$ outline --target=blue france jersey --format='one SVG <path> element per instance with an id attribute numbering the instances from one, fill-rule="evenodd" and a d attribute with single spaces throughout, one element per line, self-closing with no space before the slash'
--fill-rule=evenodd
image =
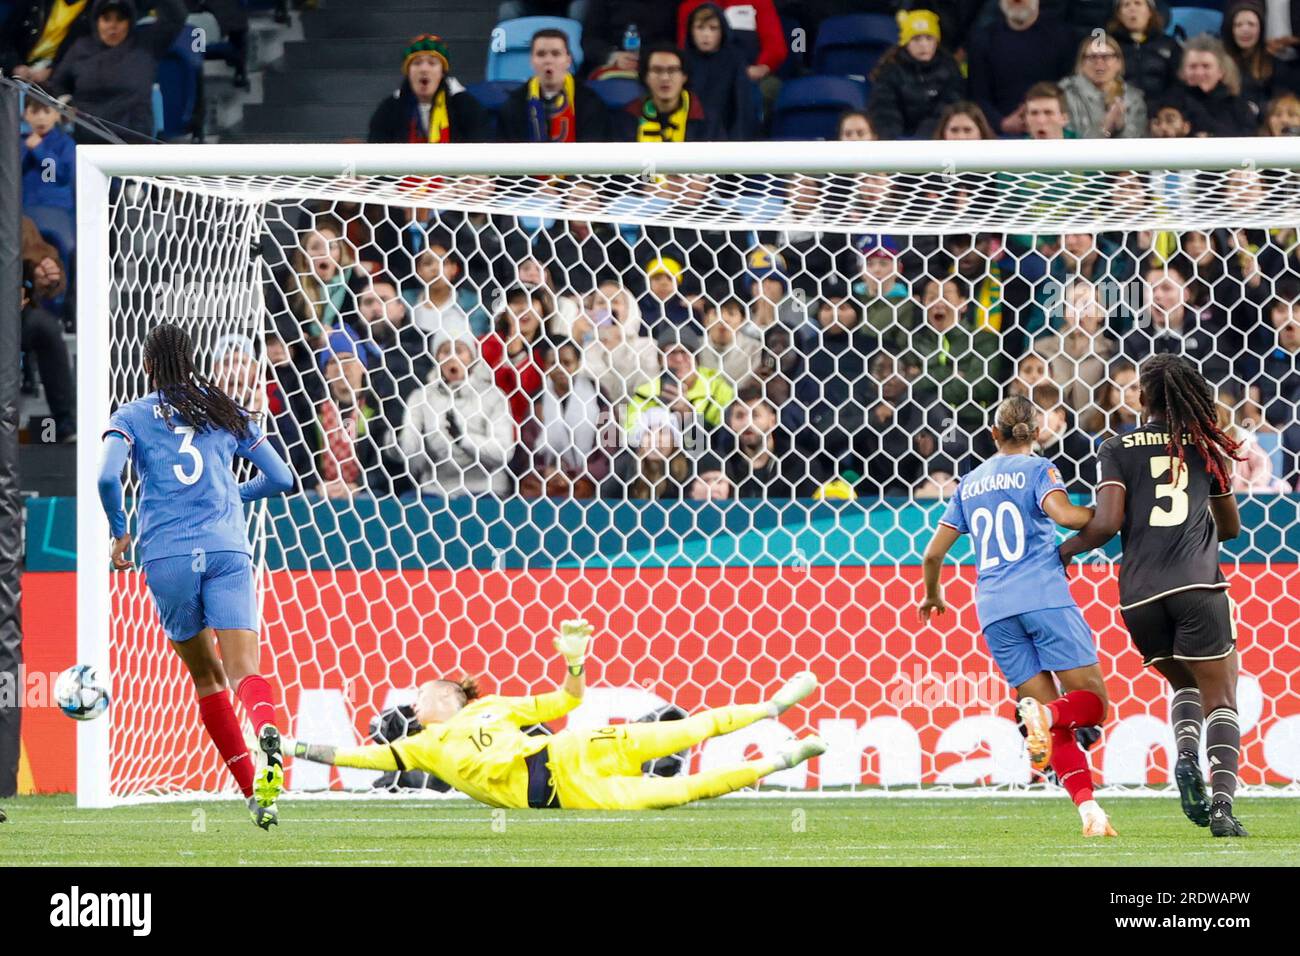
<path id="1" fill-rule="evenodd" d="M 173 428 L 168 426 L 157 391 L 116 409 L 104 434 L 117 433 L 129 443 L 131 459 L 140 478 L 142 491 L 138 505 L 139 550 L 141 562 L 202 552 L 235 551 L 251 555 L 244 511 L 232 466 L 234 455 L 245 456 L 266 438 L 255 422 L 250 422 L 249 436 L 242 441 L 223 429 L 212 427 L 197 433 L 172 413 Z"/>
<path id="2" fill-rule="evenodd" d="M 977 561 L 976 607 L 981 628 L 1015 614 L 1074 605 L 1064 568 L 1058 556 L 1056 525 L 1041 508 L 1048 493 L 1066 490 L 1059 473 L 1046 459 L 1036 456 L 997 454 L 962 478 L 940 522 L 964 534 L 971 533 Z"/>

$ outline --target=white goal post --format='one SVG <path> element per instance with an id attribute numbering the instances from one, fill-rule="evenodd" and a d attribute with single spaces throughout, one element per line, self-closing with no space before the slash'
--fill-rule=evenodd
<path id="1" fill-rule="evenodd" d="M 275 673 L 289 732 L 354 743 L 381 709 L 406 701 L 416 683 L 445 673 L 482 672 L 500 693 L 528 693 L 548 682 L 545 629 L 560 612 L 589 614 L 598 627 L 591 698 L 571 721 L 635 720 L 668 703 L 687 710 L 752 699 L 808 664 L 822 676 L 824 697 L 807 711 L 706 745 L 692 760 L 706 767 L 805 728 L 823 733 L 832 749 L 811 767 L 775 775 L 776 787 L 831 793 L 1036 791 L 1002 685 L 975 632 L 967 550 L 948 584 L 957 617 L 938 629 L 914 625 L 917 562 L 954 474 L 978 457 L 990 404 L 1017 387 L 1060 414 L 1043 451 L 1067 462 L 1086 502 L 1096 441 L 1132 419 L 1124 392 L 1162 282 L 1214 340 L 1179 334 L 1222 390 L 1226 413 L 1272 465 L 1276 483 L 1245 488 L 1246 536 L 1224 559 L 1241 616 L 1243 785 L 1300 793 L 1300 663 L 1294 652 L 1300 523 L 1282 384 L 1263 347 L 1287 341 L 1267 324 L 1300 261 L 1287 237 L 1300 227 L 1300 138 L 839 143 L 93 146 L 77 148 L 78 474 L 77 659 L 109 675 L 115 699 L 106 716 L 77 728 L 79 806 L 227 791 L 230 785 L 192 715 L 192 693 L 168 649 L 138 572 L 112 574 L 96 484 L 102 429 L 115 406 L 145 393 L 139 350 L 151 321 L 185 322 L 205 370 L 265 413 L 301 484 L 288 499 L 249 510 L 263 593 L 263 659 Z M 1097 633 L 1116 714 L 1093 754 L 1104 785 L 1142 788 L 1166 783 L 1171 745 L 1163 687 L 1140 669 L 1115 610 L 1113 554 L 1073 572 L 1073 589 Z M 468 387 L 439 381 L 447 340 L 476 390 L 471 416 L 444 435 Z M 299 791 L 367 787 L 369 777 L 290 770 Z M 771 443 L 779 481 L 746 458 L 746 434 Z M 683 402 L 659 403 L 665 362 Z M 486 429 L 468 453 L 458 432 Z M 1276 244 L 1282 272 L 1262 275 Z M 705 500 L 712 480 L 731 500 Z M 744 429 L 768 409 L 771 425 Z M 593 411 L 570 413 L 580 393 Z"/>

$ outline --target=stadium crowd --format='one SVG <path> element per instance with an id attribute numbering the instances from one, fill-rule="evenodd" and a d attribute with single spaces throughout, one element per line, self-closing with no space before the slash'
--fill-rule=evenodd
<path id="1" fill-rule="evenodd" d="M 704 229 L 320 202 L 276 205 L 264 340 L 226 335 L 210 357 L 212 378 L 270 422 L 305 490 L 323 495 L 395 494 L 661 498 L 946 496 L 972 460 L 988 454 L 987 414 L 1005 394 L 1028 394 L 1046 414 L 1038 444 L 1076 491 L 1091 487 L 1098 443 L 1137 424 L 1136 367 L 1148 355 L 1174 351 L 1193 357 L 1219 389 L 1223 416 L 1246 445 L 1233 477 L 1238 491 L 1286 492 L 1300 480 L 1300 241 L 1294 228 L 1171 233 L 877 235 L 810 229 Z M 871 91 L 864 110 L 846 110 L 837 121 L 841 139 L 1296 135 L 1300 130 L 1300 3 L 1230 2 L 1220 36 L 1170 37 L 1167 8 L 1153 0 L 1003 0 L 983 4 L 935 2 L 898 12 L 897 44 L 862 70 Z M 769 0 L 588 3 L 511 2 L 510 14 L 582 13 L 581 70 L 565 30 L 541 29 L 530 42 L 531 76 L 491 110 L 454 76 L 454 51 L 437 33 L 416 37 L 400 53 L 401 86 L 369 116 L 371 142 L 711 141 L 769 136 L 781 86 L 798 75 L 788 22 L 803 30 L 860 4 L 802 3 L 793 22 Z M 91 103 L 98 68 L 67 66 L 78 42 L 87 61 L 135 36 L 139 62 L 151 55 L 131 26 L 131 3 L 94 2 L 88 30 L 43 76 L 30 48 L 5 46 L 6 67 Z M 24 208 L 35 224 L 71 213 L 71 182 L 42 182 L 41 160 L 70 163 L 70 142 L 53 111 L 28 98 Z M 47 317 L 61 286 L 36 280 L 61 258 L 48 248 L 27 252 L 32 341 L 53 410 L 62 379 Z M 829 200 L 825 182 L 794 176 L 763 188 L 785 210 L 815 212 Z M 716 179 L 664 177 L 624 186 L 703 206 L 715 199 Z M 1161 203 L 1164 179 L 1116 173 L 1093 182 L 1116 202 Z M 849 182 L 858 203 L 880 203 L 904 187 L 903 177 L 862 175 Z M 1227 200 L 1249 202 L 1285 184 L 1245 169 Z M 639 95 L 614 108 L 601 84 L 636 79 Z M 931 198 L 957 203 L 982 189 L 1014 190 L 994 180 Z M 535 185 L 584 199 L 590 184 L 559 180 Z"/>

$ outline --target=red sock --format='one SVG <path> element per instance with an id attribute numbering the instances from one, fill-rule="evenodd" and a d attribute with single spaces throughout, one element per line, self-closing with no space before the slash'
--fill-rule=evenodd
<path id="1" fill-rule="evenodd" d="M 275 714 L 269 681 L 259 675 L 248 675 L 240 681 L 235 690 L 250 720 L 255 732 L 260 732 L 265 725 L 275 723 Z"/>
<path id="2" fill-rule="evenodd" d="M 1101 722 L 1104 711 L 1103 702 L 1097 694 L 1087 690 L 1074 690 L 1052 701 L 1048 705 L 1053 714 L 1053 726 L 1070 728 L 1094 726 Z"/>
<path id="3" fill-rule="evenodd" d="M 223 689 L 198 699 L 200 716 L 209 735 L 246 798 L 252 795 L 255 766 L 246 747 L 242 731 L 227 691 Z"/>
<path id="4" fill-rule="evenodd" d="M 1093 781 L 1085 753 L 1078 746 L 1072 729 L 1061 727 L 1053 727 L 1051 731 L 1053 746 L 1051 764 L 1060 783 L 1067 791 L 1076 805 L 1093 799 Z"/>

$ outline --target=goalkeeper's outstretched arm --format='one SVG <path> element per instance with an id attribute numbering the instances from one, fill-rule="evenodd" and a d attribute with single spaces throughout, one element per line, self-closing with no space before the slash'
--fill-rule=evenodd
<path id="1" fill-rule="evenodd" d="M 582 699 L 585 688 L 585 662 L 587 651 L 593 628 L 583 618 L 563 621 L 560 630 L 554 641 L 555 648 L 565 659 L 567 671 L 563 689 L 570 697 Z"/>

